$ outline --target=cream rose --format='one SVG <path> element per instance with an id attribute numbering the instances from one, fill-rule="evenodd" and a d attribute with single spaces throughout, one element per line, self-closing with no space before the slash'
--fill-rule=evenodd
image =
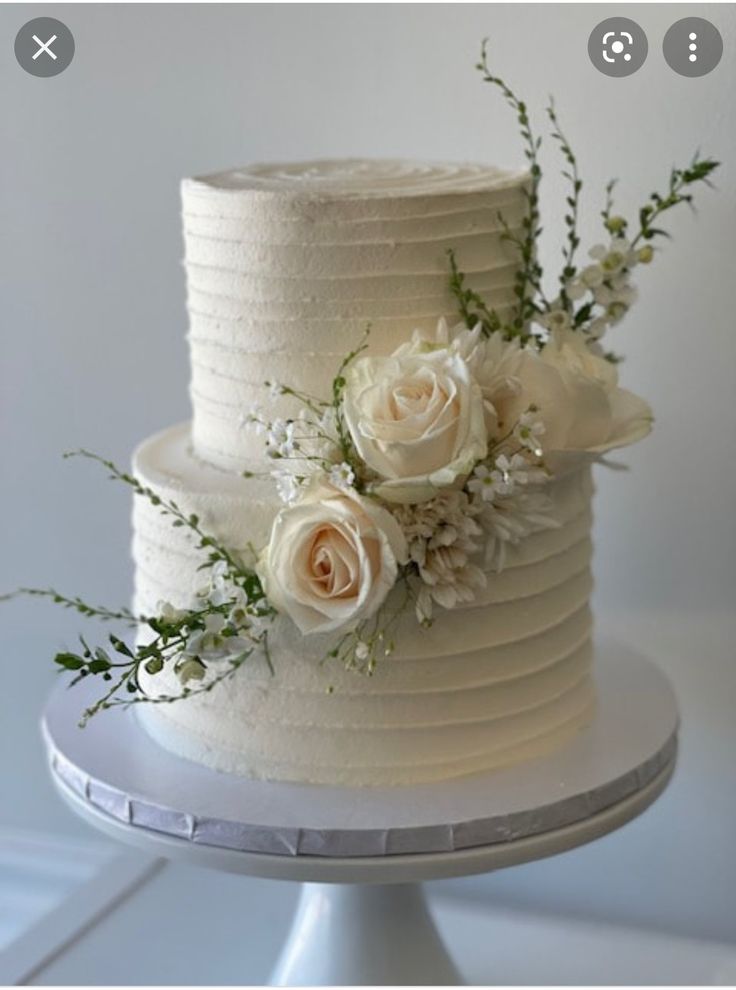
<path id="1" fill-rule="evenodd" d="M 446 488 L 471 471 L 476 462 L 487 453 L 487 433 L 484 418 L 482 393 L 463 357 L 443 347 L 418 351 L 406 346 L 390 357 L 366 357 L 357 361 L 347 372 L 343 408 L 347 426 L 360 458 L 380 477 L 374 491 L 389 502 L 418 503 L 433 498 L 439 489 Z"/>
<path id="2" fill-rule="evenodd" d="M 489 345 L 479 377 L 487 403 L 491 404 L 500 433 L 510 429 L 531 404 L 536 405 L 545 427 L 543 446 L 547 453 L 564 451 L 599 453 L 633 443 L 649 433 L 653 419 L 652 411 L 646 402 L 632 393 L 619 387 L 617 367 L 592 350 L 581 331 L 559 330 L 552 333 L 545 347 L 540 352 L 530 348 L 514 349 L 507 344 Z"/>
<path id="3" fill-rule="evenodd" d="M 369 499 L 322 484 L 315 484 L 295 503 L 282 509 L 274 521 L 268 546 L 259 560 L 258 573 L 269 601 L 279 611 L 289 616 L 304 634 L 329 632 L 364 619 L 376 612 L 395 583 L 399 564 L 407 560 L 406 541 L 398 524 L 391 514 Z"/>

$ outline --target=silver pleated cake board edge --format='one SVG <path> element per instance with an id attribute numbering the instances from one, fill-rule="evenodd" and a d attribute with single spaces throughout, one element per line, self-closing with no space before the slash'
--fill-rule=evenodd
<path id="1" fill-rule="evenodd" d="M 297 879 L 323 878 L 325 866 L 351 860 L 369 867 L 382 857 L 396 868 L 404 863 L 443 859 L 447 866 L 437 875 L 477 872 L 543 855 L 538 839 L 557 836 L 550 853 L 596 837 L 632 818 L 657 797 L 671 776 L 676 755 L 678 718 L 676 699 L 667 678 L 654 663 L 617 642 L 596 643 L 594 671 L 599 702 L 593 722 L 553 754 L 505 768 L 437 783 L 396 787 L 337 787 L 256 780 L 212 770 L 169 753 L 152 740 L 139 725 L 134 708 L 105 711 L 91 720 L 83 731 L 77 727 L 80 712 L 93 696 L 88 681 L 69 691 L 59 685 L 50 698 L 43 719 L 43 732 L 53 778 L 66 800 L 89 821 L 117 837 L 170 856 L 182 854 L 203 864 L 261 875 Z M 372 879 L 381 883 L 380 874 L 371 868 Z"/>

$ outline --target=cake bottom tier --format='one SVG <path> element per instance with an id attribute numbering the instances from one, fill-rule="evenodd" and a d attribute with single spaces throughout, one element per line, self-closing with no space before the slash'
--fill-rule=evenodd
<path id="1" fill-rule="evenodd" d="M 591 720 L 596 700 L 592 677 L 590 541 L 592 484 L 588 465 L 580 465 L 549 485 L 559 526 L 533 535 L 511 551 L 503 572 L 488 575 L 488 585 L 474 604 L 446 612 L 440 610 L 432 627 L 426 631 L 408 614 L 396 629 L 396 652 L 379 664 L 372 677 L 345 670 L 335 662 L 321 663 L 331 644 L 329 637 L 302 637 L 288 619 L 277 619 L 269 636 L 274 673 L 263 659 L 253 659 L 207 693 L 169 704 L 144 704 L 138 709 L 143 727 L 160 745 L 184 757 L 217 769 L 257 778 L 328 784 L 388 786 L 436 781 L 487 770 L 544 755 L 562 745 Z M 202 525 L 237 550 L 264 544 L 279 504 L 270 484 L 242 479 L 198 462 L 191 454 L 188 424 L 150 437 L 136 452 L 134 470 L 141 480 L 201 519 Z M 202 582 L 201 557 L 185 530 L 173 528 L 149 502 L 138 499 L 134 511 L 134 556 L 136 564 L 136 609 L 151 613 L 160 598 L 185 607 Z M 145 680 L 141 687 L 152 694 L 181 692 L 175 677 L 164 673 Z"/>

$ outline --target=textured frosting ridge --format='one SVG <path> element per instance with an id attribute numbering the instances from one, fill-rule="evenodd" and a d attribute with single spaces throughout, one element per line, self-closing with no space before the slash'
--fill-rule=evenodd
<path id="1" fill-rule="evenodd" d="M 370 349 L 388 354 L 417 327 L 432 332 L 440 316 L 455 322 L 456 308 L 448 288 L 448 250 L 453 248 L 471 287 L 482 290 L 504 316 L 513 304 L 514 250 L 502 239 L 503 221 L 518 234 L 524 212 L 526 172 L 505 172 L 486 165 L 421 163 L 398 160 L 346 160 L 259 165 L 183 182 L 182 193 L 192 375 L 193 443 L 198 457 L 233 471 L 263 469 L 262 444 L 242 427 L 243 411 L 256 403 L 270 403 L 275 415 L 290 416 L 297 411 L 289 398 L 273 403 L 263 381 L 275 380 L 312 393 L 324 394 L 340 361 L 360 339 L 368 323 L 371 327 Z"/>
<path id="2" fill-rule="evenodd" d="M 262 777 L 328 783 L 387 785 L 435 780 L 487 769 L 547 752 L 589 721 L 595 698 L 591 679 L 590 540 L 592 486 L 589 467 L 579 467 L 549 485 L 560 527 L 533 535 L 511 551 L 505 570 L 492 575 L 475 604 L 440 614 L 430 631 L 421 629 L 409 614 L 396 631 L 397 651 L 370 677 L 319 664 L 331 642 L 328 637 L 302 637 L 288 620 L 277 620 L 269 637 L 277 676 L 260 660 L 241 668 L 235 676 L 209 693 L 174 705 L 142 706 L 141 716 L 149 732 L 169 749 L 219 769 Z M 231 546 L 243 549 L 250 540 L 264 542 L 278 506 L 268 485 L 231 475 L 199 461 L 192 453 L 188 423 L 154 436 L 140 447 L 135 456 L 135 474 L 188 511 L 195 512 Z M 147 501 L 137 499 L 134 511 L 137 610 L 150 612 L 161 597 L 185 606 L 203 579 L 197 569 L 202 559 L 186 530 L 174 529 Z M 150 688 L 178 693 L 177 681 L 161 682 L 160 675 Z"/>

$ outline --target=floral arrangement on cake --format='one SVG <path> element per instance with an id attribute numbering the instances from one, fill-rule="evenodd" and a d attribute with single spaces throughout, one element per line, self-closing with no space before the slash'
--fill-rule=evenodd
<path id="1" fill-rule="evenodd" d="M 607 451 L 633 443 L 650 432 L 653 414 L 645 401 L 618 385 L 618 358 L 603 347 L 604 334 L 622 320 L 635 300 L 634 269 L 655 259 L 663 213 L 692 199 L 691 186 L 708 180 L 718 163 L 696 157 L 687 168 L 672 170 L 665 192 L 652 194 L 632 224 L 613 211 L 613 182 L 608 185 L 602 214 L 604 241 L 590 249 L 586 263 L 578 262 L 581 182 L 574 154 L 560 126 L 554 105 L 547 107 L 552 137 L 563 157 L 568 182 L 562 267 L 552 298 L 545 290 L 536 248 L 539 235 L 540 140 L 533 132 L 525 103 L 488 67 L 485 44 L 477 67 L 485 81 L 499 89 L 517 117 L 530 170 L 521 239 L 499 218 L 519 262 L 514 282 L 515 309 L 505 322 L 467 283 L 452 252 L 448 258 L 449 284 L 459 310 L 456 327 L 441 320 L 432 337 L 418 330 L 387 357 L 368 354 L 368 335 L 336 368 L 329 396 L 307 395 L 284 382 L 269 383 L 273 395 L 297 399 L 301 410 L 294 419 L 272 419 L 260 408 L 243 411 L 243 425 L 262 434 L 281 502 L 267 546 L 253 548 L 247 559 L 205 532 L 199 520 L 102 457 L 83 450 L 65 456 L 90 457 L 194 536 L 208 577 L 195 601 L 183 610 L 163 601 L 153 617 L 97 607 L 48 589 L 27 588 L 15 593 L 47 597 L 86 616 L 145 630 L 135 646 L 113 633 L 104 647 L 89 645 L 83 636 L 79 650 L 58 652 L 55 664 L 73 674 L 72 684 L 93 675 L 108 683 L 99 698 L 83 713 L 82 725 L 99 710 L 142 702 L 167 703 L 210 690 L 257 653 L 271 663 L 268 640 L 271 623 L 286 616 L 305 635 L 328 635 L 325 658 L 369 675 L 392 652 L 395 624 L 409 611 L 423 627 L 431 625 L 438 611 L 473 601 L 491 571 L 503 569 L 506 551 L 533 533 L 560 525 L 545 487 L 570 458 L 602 459 Z M 140 692 L 140 671 L 153 675 L 173 668 L 181 688 L 174 694 Z"/>

